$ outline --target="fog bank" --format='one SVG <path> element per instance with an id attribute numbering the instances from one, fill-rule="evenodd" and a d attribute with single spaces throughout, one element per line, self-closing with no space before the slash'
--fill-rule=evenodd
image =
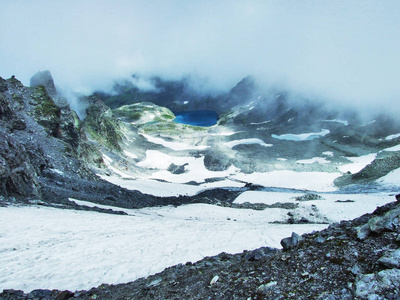
<path id="1" fill-rule="evenodd" d="M 0 76 L 9 78 L 13 74 L 28 86 L 30 77 L 37 71 L 47 69 L 51 71 L 56 84 L 64 88 L 87 93 L 97 89 L 109 89 L 115 79 L 128 77 L 133 74 L 157 75 L 172 79 L 189 75 L 198 79 L 202 87 L 212 90 L 227 90 L 247 75 L 252 74 L 264 86 L 276 85 L 343 103 L 351 103 L 372 109 L 379 107 L 400 111 L 398 107 L 400 91 L 398 81 L 400 77 L 400 2 L 395 0 L 379 1 L 216 1 L 130 1 L 126 0 L 108 1 L 60 1 L 40 0 L 34 1 L 16 0 L 2 2 L 0 13 Z"/>

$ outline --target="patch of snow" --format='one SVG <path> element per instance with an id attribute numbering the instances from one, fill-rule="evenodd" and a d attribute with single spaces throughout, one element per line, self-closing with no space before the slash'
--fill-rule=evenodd
<path id="1" fill-rule="evenodd" d="M 300 160 L 296 161 L 296 163 L 301 164 L 310 164 L 315 163 L 324 164 L 329 163 L 331 162 L 322 157 L 315 157 L 310 159 Z"/>
<path id="2" fill-rule="evenodd" d="M 135 159 L 139 158 L 137 156 L 137 155 L 134 154 L 134 153 L 124 150 L 123 149 L 124 154 L 129 157 Z"/>
<path id="3" fill-rule="evenodd" d="M 209 148 L 210 146 L 203 145 L 199 145 L 199 146 L 182 143 L 176 142 L 170 142 L 165 140 L 161 138 L 151 136 L 146 134 L 141 134 L 150 142 L 156 144 L 158 144 L 176 151 L 185 150 L 203 150 Z"/>
<path id="4" fill-rule="evenodd" d="M 271 136 L 276 139 L 282 140 L 297 141 L 306 141 L 311 140 L 322 137 L 330 133 L 331 132 L 327 129 L 322 129 L 321 132 L 315 133 L 292 134 L 288 134 L 278 135 L 272 134 Z"/>
<path id="5" fill-rule="evenodd" d="M 253 106 L 249 108 L 249 111 L 255 108 L 253 107 L 255 106 Z"/>
<path id="6" fill-rule="evenodd" d="M 147 150 L 145 159 L 136 165 L 140 167 L 158 170 L 151 175 L 152 179 L 164 180 L 169 182 L 180 183 L 185 183 L 190 181 L 194 181 L 200 183 L 204 182 L 208 178 L 224 178 L 236 173 L 239 170 L 232 165 L 227 171 L 209 171 L 204 164 L 204 157 L 174 157 L 155 150 Z M 172 163 L 179 165 L 187 164 L 185 168 L 187 172 L 180 174 L 173 174 L 167 170 Z"/>
<path id="7" fill-rule="evenodd" d="M 199 183 L 203 183 L 206 179 L 215 178 L 225 178 L 235 174 L 239 171 L 236 167 L 232 166 L 224 171 L 210 171 L 204 167 L 204 157 L 200 157 L 202 158 L 197 159 L 191 163 L 186 167 L 187 172 L 180 174 L 173 174 L 168 171 L 164 170 L 159 171 L 152 174 L 151 176 L 153 179 L 164 180 L 169 182 L 178 183 L 186 183 L 192 181 Z"/>
<path id="8" fill-rule="evenodd" d="M 185 105 L 189 103 L 189 101 L 184 101 L 183 104 Z"/>
<path id="9" fill-rule="evenodd" d="M 382 177 L 378 180 L 376 180 L 380 183 L 388 185 L 392 185 L 399 186 L 400 184 L 400 168 L 399 168 L 390 172 L 386 175 Z"/>
<path id="10" fill-rule="evenodd" d="M 294 198 L 303 195 L 299 193 L 285 193 L 273 192 L 251 191 L 246 191 L 237 197 L 233 202 L 238 204 L 247 202 L 252 203 L 263 203 L 270 205 L 278 202 L 285 203 L 297 203 L 301 206 L 310 208 L 311 209 L 314 204 L 317 212 L 322 214 L 331 222 L 339 222 L 342 220 L 351 220 L 364 214 L 373 212 L 377 207 L 393 201 L 394 197 L 386 193 L 366 194 L 325 194 L 321 195 L 325 200 L 297 201 Z M 351 200 L 356 202 L 335 202 L 338 200 L 342 201 Z"/>
<path id="11" fill-rule="evenodd" d="M 278 161 L 287 161 L 287 159 L 285 158 L 277 158 Z"/>
<path id="12" fill-rule="evenodd" d="M 349 124 L 347 120 L 333 119 L 331 120 L 323 120 L 323 122 L 329 122 L 340 123 L 346 126 Z"/>
<path id="13" fill-rule="evenodd" d="M 334 156 L 334 153 L 331 151 L 326 151 L 321 153 L 323 154 L 321 155 L 332 157 Z"/>
<path id="14" fill-rule="evenodd" d="M 377 155 L 376 153 L 371 153 L 373 154 L 370 154 L 358 157 L 347 157 L 345 158 L 353 162 L 351 163 L 339 166 L 338 169 L 343 173 L 350 172 L 354 174 L 360 171 L 369 164 L 375 159 Z"/>
<path id="15" fill-rule="evenodd" d="M 366 126 L 372 124 L 376 122 L 376 120 L 373 120 L 369 122 L 361 126 Z"/>
<path id="16" fill-rule="evenodd" d="M 387 148 L 381 151 L 390 151 L 388 152 L 400 151 L 400 145 L 397 145 L 389 148 Z"/>
<path id="17" fill-rule="evenodd" d="M 274 145 L 270 144 L 267 144 L 263 141 L 259 139 L 255 138 L 248 138 L 250 139 L 246 139 L 236 140 L 224 143 L 226 145 L 231 148 L 232 148 L 238 145 L 245 144 L 258 144 L 265 147 L 270 147 Z"/>
<path id="18" fill-rule="evenodd" d="M 400 133 L 396 134 L 390 135 L 385 138 L 386 140 L 390 140 L 400 137 Z"/>
<path id="19" fill-rule="evenodd" d="M 57 169 L 50 169 L 50 171 L 57 174 L 62 175 L 65 173 Z"/>
<path id="20" fill-rule="evenodd" d="M 113 161 L 110 157 L 105 154 L 102 154 L 102 156 L 106 164 L 111 164 Z"/>
<path id="21" fill-rule="evenodd" d="M 253 125 L 259 125 L 266 124 L 272 122 L 271 120 L 268 120 L 266 121 L 255 123 L 254 122 L 249 124 Z"/>
<path id="22" fill-rule="evenodd" d="M 143 168 L 156 169 L 166 169 L 173 163 L 177 165 L 181 165 L 187 163 L 192 163 L 195 161 L 200 159 L 201 158 L 189 157 L 178 157 L 172 156 L 156 150 L 147 150 L 145 159 L 137 163 L 136 165 Z"/>
<path id="23" fill-rule="evenodd" d="M 273 187 L 288 188 L 309 190 L 318 191 L 334 191 L 338 189 L 334 185 L 334 180 L 340 176 L 340 173 L 314 172 L 299 172 L 287 170 L 275 170 L 270 172 L 256 172 L 249 174 L 238 173 L 231 178 L 268 187 Z"/>
<path id="24" fill-rule="evenodd" d="M 126 178 L 128 177 L 123 178 L 115 176 L 98 175 L 103 179 L 107 181 L 127 189 L 132 190 L 137 190 L 145 194 L 149 194 L 155 196 L 165 197 L 187 195 L 192 196 L 202 191 L 213 188 L 226 187 L 242 187 L 246 184 L 236 181 L 232 181 L 228 179 L 212 182 L 204 183 L 197 185 L 187 184 L 168 182 L 162 182 L 148 178 Z"/>
<path id="25" fill-rule="evenodd" d="M 233 135 L 237 133 L 244 132 L 242 131 L 236 131 L 238 132 L 229 131 L 223 132 L 225 131 L 220 131 L 222 132 L 212 133 L 208 134 L 211 136 L 229 136 Z"/>

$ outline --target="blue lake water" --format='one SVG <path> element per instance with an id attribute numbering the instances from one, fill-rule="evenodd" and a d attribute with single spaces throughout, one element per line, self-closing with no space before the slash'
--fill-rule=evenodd
<path id="1" fill-rule="evenodd" d="M 218 115 L 215 111 L 209 110 L 197 110 L 195 111 L 188 111 L 174 112 L 174 113 L 176 117 L 174 121 L 178 123 L 186 124 L 191 125 L 197 126 L 208 127 L 212 126 L 216 124 L 218 120 Z"/>

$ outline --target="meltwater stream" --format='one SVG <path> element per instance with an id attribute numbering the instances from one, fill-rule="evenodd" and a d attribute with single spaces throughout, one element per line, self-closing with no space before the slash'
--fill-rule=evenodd
<path id="1" fill-rule="evenodd" d="M 174 121 L 178 123 L 204 127 L 208 127 L 212 126 L 216 124 L 218 120 L 218 115 L 215 111 L 209 110 L 197 110 L 195 111 L 186 111 L 174 112 L 174 113 L 176 117 Z"/>

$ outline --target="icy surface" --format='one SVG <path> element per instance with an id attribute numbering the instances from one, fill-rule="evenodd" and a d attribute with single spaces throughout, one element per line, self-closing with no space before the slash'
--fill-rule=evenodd
<path id="1" fill-rule="evenodd" d="M 327 122 L 340 123 L 346 126 L 349 124 L 348 121 L 344 120 L 337 119 L 333 119 L 331 120 L 324 120 L 322 121 Z"/>
<path id="2" fill-rule="evenodd" d="M 400 145 L 398 145 L 388 148 L 387 148 L 382 151 L 388 151 L 392 152 L 396 151 L 400 151 Z"/>
<path id="3" fill-rule="evenodd" d="M 317 163 L 322 164 L 331 163 L 326 158 L 320 157 L 314 157 L 314 158 L 302 160 L 297 160 L 296 163 L 303 164 L 308 164 Z"/>
<path id="4" fill-rule="evenodd" d="M 276 209 L 263 211 L 242 210 L 199 204 L 176 207 L 149 208 L 138 210 L 129 210 L 128 216 L 40 207 L 0 207 L 0 263 L 2 270 L 0 280 L 0 290 L 10 288 L 28 291 L 39 288 L 56 289 L 87 289 L 105 283 L 123 283 L 158 272 L 169 266 L 190 261 L 194 262 L 206 256 L 215 255 L 223 251 L 235 253 L 264 246 L 280 247 L 280 240 L 295 231 L 300 234 L 325 227 L 327 225 L 300 225 L 296 227 L 288 225 L 267 224 L 270 220 L 283 218 L 287 212 Z"/>
<path id="5" fill-rule="evenodd" d="M 204 183 L 197 185 L 186 184 L 170 182 L 164 182 L 152 179 L 127 177 L 107 176 L 98 174 L 101 178 L 108 181 L 112 183 L 131 190 L 137 190 L 141 192 L 146 194 L 150 194 L 156 196 L 174 196 L 187 195 L 191 196 L 196 194 L 204 190 L 213 188 L 226 187 L 243 187 L 245 183 L 232 180 L 228 179 L 211 182 Z"/>
<path id="6" fill-rule="evenodd" d="M 131 152 L 124 150 L 123 149 L 124 154 L 129 157 L 135 159 L 139 158 L 137 156 L 137 155 Z"/>
<path id="7" fill-rule="evenodd" d="M 250 203 L 263 203 L 271 205 L 277 202 L 289 203 L 299 203 L 299 205 L 311 208 L 312 204 L 316 206 L 318 212 L 322 214 L 331 222 L 339 222 L 342 220 L 350 220 L 375 210 L 377 206 L 380 206 L 395 200 L 393 196 L 387 193 L 365 194 L 320 194 L 323 198 L 322 200 L 302 201 L 296 201 L 295 198 L 302 195 L 301 193 L 281 193 L 273 192 L 251 191 L 247 191 L 238 196 L 234 202 L 239 203 L 249 202 Z M 338 201 L 348 201 L 348 199 L 355 202 L 335 202 Z"/>
<path id="8" fill-rule="evenodd" d="M 184 143 L 174 142 L 167 141 L 163 139 L 158 137 L 154 137 L 146 134 L 142 134 L 142 136 L 146 138 L 149 142 L 156 144 L 158 144 L 176 151 L 183 150 L 203 150 L 209 148 L 209 146 L 203 145 L 192 145 Z"/>
<path id="9" fill-rule="evenodd" d="M 232 148 L 238 145 L 245 144 L 258 144 L 265 147 L 270 147 L 274 145 L 270 144 L 267 144 L 263 141 L 259 139 L 255 138 L 251 138 L 247 139 L 235 140 L 225 143 L 225 145 L 226 145 L 231 148 Z"/>
<path id="10" fill-rule="evenodd" d="M 398 186 L 400 182 L 400 168 L 399 168 L 392 171 L 386 175 L 380 178 L 378 181 L 379 182 L 383 184 L 389 185 L 393 185 Z"/>
<path id="11" fill-rule="evenodd" d="M 400 133 L 396 134 L 390 135 L 385 138 L 386 140 L 390 140 L 400 137 Z"/>
<path id="12" fill-rule="evenodd" d="M 299 172 L 287 170 L 277 170 L 264 173 L 255 172 L 251 174 L 247 174 L 239 173 L 231 177 L 236 179 L 268 187 L 292 188 L 295 189 L 304 189 L 318 191 L 333 191 L 337 190 L 333 183 L 335 179 L 342 175 L 339 173 L 315 172 Z"/>
<path id="13" fill-rule="evenodd" d="M 341 172 L 345 173 L 347 172 L 356 173 L 360 171 L 366 166 L 372 162 L 376 157 L 378 155 L 375 153 L 371 153 L 373 154 L 370 154 L 358 157 L 347 157 L 345 158 L 349 160 L 353 162 L 352 163 L 346 164 L 338 167 Z"/>
<path id="14" fill-rule="evenodd" d="M 272 134 L 271 136 L 276 139 L 282 140 L 297 141 L 302 141 L 311 140 L 322 137 L 330 133 L 331 132 L 327 129 L 322 129 L 321 132 L 316 133 L 312 133 L 292 134 L 288 134 L 278 135 Z"/>

